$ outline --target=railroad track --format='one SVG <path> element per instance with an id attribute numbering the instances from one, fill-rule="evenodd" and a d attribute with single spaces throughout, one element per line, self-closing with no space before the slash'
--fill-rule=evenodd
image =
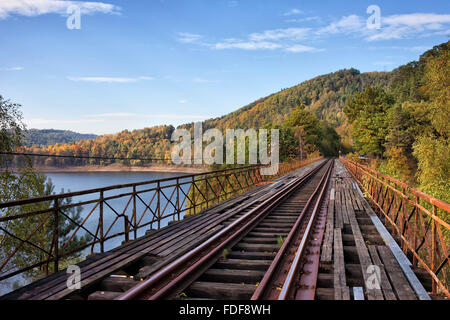
<path id="1" fill-rule="evenodd" d="M 301 178 L 293 179 L 274 193 L 261 198 L 243 208 L 224 223 L 223 228 L 195 248 L 176 259 L 146 279 L 137 283 L 124 293 L 113 298 L 119 300 L 194 299 L 236 299 L 240 300 L 293 299 L 313 299 L 318 265 L 319 250 L 324 227 L 325 214 L 322 206 L 334 162 L 330 160 L 312 170 Z"/>

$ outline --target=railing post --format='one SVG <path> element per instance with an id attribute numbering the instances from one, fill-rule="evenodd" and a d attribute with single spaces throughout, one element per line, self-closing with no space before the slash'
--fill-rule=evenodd
<path id="1" fill-rule="evenodd" d="M 208 175 L 205 175 L 205 190 L 206 204 L 206 208 L 209 208 L 209 199 L 208 182 Z"/>
<path id="2" fill-rule="evenodd" d="M 179 195 L 180 197 L 179 190 L 180 187 L 179 182 L 179 178 L 177 178 L 176 181 L 176 194 L 177 192 L 176 199 L 176 208 L 178 221 L 180 221 L 180 210 L 181 212 L 180 204 L 180 200 Z"/>
<path id="3" fill-rule="evenodd" d="M 403 193 L 405 197 L 403 197 L 403 222 L 401 231 L 403 236 L 405 236 L 406 232 L 406 230 L 408 227 L 408 212 L 407 207 L 408 201 L 406 197 L 407 197 L 406 189 L 407 188 L 403 187 Z M 403 244 L 403 250 L 406 255 L 408 248 L 407 242 L 402 240 Z"/>
<path id="4" fill-rule="evenodd" d="M 417 234 L 419 230 L 418 229 L 418 220 L 420 212 L 418 207 L 416 205 L 414 209 L 415 210 L 414 215 L 414 223 L 413 242 L 413 246 L 415 252 L 417 249 Z M 417 265 L 417 258 L 414 254 L 413 256 L 413 266 L 416 267 Z M 419 204 L 420 204 L 420 199 L 417 195 L 416 197 L 416 203 Z"/>
<path id="5" fill-rule="evenodd" d="M 161 212 L 160 191 L 160 182 L 158 179 L 157 186 L 157 213 L 158 219 L 158 231 L 161 227 Z"/>
<path id="6" fill-rule="evenodd" d="M 193 175 L 192 178 L 192 199 L 191 204 L 193 207 L 193 213 L 195 216 L 196 212 L 196 208 L 195 191 L 195 179 Z"/>
<path id="7" fill-rule="evenodd" d="M 136 185 L 133 185 L 133 216 L 134 230 L 134 238 L 136 241 L 137 237 L 137 220 L 136 203 Z"/>
<path id="8" fill-rule="evenodd" d="M 125 235 L 125 242 L 129 242 L 129 225 L 128 218 L 126 214 L 123 215 L 124 219 L 124 223 Z"/>
<path id="9" fill-rule="evenodd" d="M 104 229 L 103 225 L 104 203 L 104 192 L 102 189 L 100 192 L 100 197 L 99 202 L 100 200 L 99 207 L 99 222 L 100 242 L 100 252 L 103 253 L 104 253 Z"/>
<path id="10" fill-rule="evenodd" d="M 54 209 L 53 214 L 54 212 L 53 231 L 53 236 L 54 256 L 55 260 L 54 261 L 54 273 L 58 272 L 59 270 L 59 200 L 55 198 L 54 203 Z"/>
<path id="11" fill-rule="evenodd" d="M 432 241 L 431 247 L 432 245 L 431 265 L 431 269 L 434 274 L 436 273 L 436 254 L 437 248 L 436 244 L 437 240 L 436 233 L 436 223 L 434 219 L 431 220 L 432 226 L 432 238 L 431 243 Z M 435 294 L 437 293 L 437 288 L 436 281 L 433 280 L 432 287 L 432 293 Z M 433 216 L 437 216 L 437 209 L 435 205 L 433 203 Z"/>

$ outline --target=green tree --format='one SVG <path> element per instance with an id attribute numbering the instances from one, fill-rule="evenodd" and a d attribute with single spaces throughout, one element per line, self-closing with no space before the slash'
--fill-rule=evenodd
<path id="1" fill-rule="evenodd" d="M 380 157 L 384 154 L 385 148 L 385 141 L 388 130 L 388 122 L 387 118 L 388 111 L 394 103 L 394 98 L 383 89 L 378 87 L 368 87 L 364 92 L 356 94 L 348 99 L 344 112 L 352 126 L 351 132 L 354 142 L 354 148 L 359 152 L 365 154 L 372 154 Z"/>
<path id="2" fill-rule="evenodd" d="M 4 222 L 0 223 L 0 261 L 5 261 L 11 253 L 15 253 L 0 273 L 6 273 L 35 264 L 47 257 L 44 251 L 50 252 L 52 237 L 54 216 L 50 216 L 44 224 L 44 214 Z M 54 194 L 54 185 L 45 176 L 34 171 L 29 162 L 25 162 L 23 166 L 18 168 L 11 168 L 11 158 L 2 157 L 2 169 L 0 175 L 0 202 L 32 198 Z M 0 104 L 1 108 L 0 117 L 1 130 L 0 135 L 0 152 L 9 152 L 14 151 L 21 146 L 25 127 L 22 122 L 22 116 L 20 112 L 20 106 L 0 97 Z M 58 229 L 60 236 L 58 240 L 61 244 L 68 239 L 69 234 L 81 220 L 81 208 L 65 209 L 65 214 L 71 218 L 69 220 L 60 214 Z M 41 202 L 8 208 L 0 211 L 0 216 L 14 216 L 28 212 L 48 209 L 52 204 L 48 202 Z M 22 280 L 26 283 L 33 280 L 37 276 L 45 272 L 51 271 L 51 264 L 48 269 L 44 266 L 28 270 Z M 84 244 L 91 239 L 87 235 L 73 238 L 67 250 Z M 62 266 L 80 258 L 80 254 L 74 254 L 61 261 Z M 30 236 L 28 242 L 21 246 L 17 252 L 14 251 L 20 244 L 24 240 Z M 68 197 L 60 205 L 70 204 L 72 200 Z M 16 169 L 16 173 L 11 169 Z"/>

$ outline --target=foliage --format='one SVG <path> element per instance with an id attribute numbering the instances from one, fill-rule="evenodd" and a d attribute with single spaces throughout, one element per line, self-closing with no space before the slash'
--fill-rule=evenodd
<path id="1" fill-rule="evenodd" d="M 45 154 L 69 156 L 120 158 L 162 159 L 170 159 L 171 145 L 171 138 L 172 132 L 176 129 L 172 126 L 158 126 L 156 127 L 131 131 L 125 130 L 119 133 L 112 135 L 105 135 L 92 139 L 48 146 L 40 148 L 35 146 L 27 147 L 22 147 L 20 151 Z M 104 160 L 75 158 L 33 157 L 32 161 L 35 167 L 44 166 L 67 167 L 65 166 L 108 165 L 114 163 L 137 166 L 148 164 L 154 162 L 150 160 Z M 18 157 L 15 162 L 19 164 L 24 160 Z"/>
<path id="2" fill-rule="evenodd" d="M 385 158 L 380 163 L 379 170 L 389 175 L 404 181 L 431 195 L 448 202 L 450 197 L 450 179 L 449 168 L 450 164 L 449 147 L 450 82 L 450 42 L 446 42 L 424 53 L 419 60 L 398 68 L 392 72 L 393 77 L 390 86 L 385 89 L 377 88 L 367 88 L 363 94 L 357 93 L 347 101 L 347 105 L 344 110 L 352 126 L 352 137 L 354 141 L 354 148 L 361 153 L 369 153 Z"/>
<path id="3" fill-rule="evenodd" d="M 356 94 L 348 100 L 344 111 L 352 127 L 351 131 L 355 149 L 363 154 L 371 154 L 379 156 L 383 155 L 385 148 L 385 139 L 387 132 L 388 125 L 387 118 L 387 112 L 394 102 L 393 97 L 387 93 L 384 89 L 377 87 L 368 87 L 364 92 Z"/>
<path id="4" fill-rule="evenodd" d="M 414 155 L 418 160 L 418 173 L 417 175 L 421 190 L 428 194 L 432 195 L 446 202 L 450 202 L 450 181 L 449 177 L 450 167 L 450 145 L 448 139 L 424 136 L 418 139 L 414 146 Z"/>
<path id="5" fill-rule="evenodd" d="M 50 216 L 46 222 L 42 221 L 45 214 L 32 216 L 0 223 L 2 230 L 0 234 L 0 261 L 4 261 L 13 251 L 15 254 L 5 267 L 4 272 L 12 271 L 35 264 L 46 258 L 46 254 L 37 247 L 49 252 L 51 248 L 54 216 Z M 11 159 L 3 158 L 0 176 L 0 203 L 49 195 L 54 193 L 54 187 L 51 181 L 47 180 L 45 176 L 37 173 L 30 165 L 30 161 L 24 161 L 16 173 L 12 172 L 8 166 Z M 0 96 L 0 121 L 2 128 L 0 132 L 0 152 L 12 152 L 23 142 L 23 134 L 25 127 L 21 121 L 22 117 L 19 104 L 14 104 Z M 60 215 L 58 226 L 60 236 L 58 240 L 61 244 L 67 240 L 71 231 L 81 222 L 81 208 L 65 209 L 65 214 L 70 217 L 72 221 Z M 8 208 L 0 210 L 0 216 L 14 216 L 29 212 L 48 209 L 53 204 L 49 202 L 41 202 Z M 26 277 L 21 279 L 26 282 L 30 281 L 43 272 L 51 271 L 52 266 L 47 267 L 43 266 L 26 271 Z M 89 236 L 73 237 L 73 239 L 67 250 L 84 244 L 89 240 Z M 79 258 L 80 254 L 74 254 L 61 261 L 61 266 Z M 22 243 L 19 239 L 26 240 L 30 239 L 16 253 L 15 249 Z M 71 204 L 70 198 L 62 202 L 60 206 Z"/>
<path id="6" fill-rule="evenodd" d="M 97 136 L 93 134 L 82 134 L 66 130 L 61 130 L 47 129 L 43 130 L 33 129 L 29 129 L 24 134 L 24 141 L 23 145 L 27 147 L 35 146 L 40 147 L 44 147 L 57 144 L 61 144 L 75 142 L 82 140 L 95 139 Z"/>
<path id="7" fill-rule="evenodd" d="M 20 111 L 20 104 L 11 103 L 10 100 L 5 100 L 0 94 L 0 151 L 5 152 L 10 152 L 15 151 L 16 148 L 22 144 L 23 138 L 23 131 L 25 127 L 22 122 L 22 115 Z M 0 164 L 1 168 L 7 167 L 11 160 L 11 158 L 2 157 Z"/>
<path id="8" fill-rule="evenodd" d="M 389 84 L 392 76 L 390 73 L 384 72 L 361 73 L 355 69 L 347 69 L 320 76 L 256 101 L 236 111 L 224 116 L 206 121 L 204 125 L 208 128 L 217 128 L 221 129 L 228 128 L 260 128 L 264 123 L 281 124 L 289 117 L 291 111 L 302 105 L 307 109 L 313 112 L 319 119 L 327 122 L 345 137 L 348 135 L 348 128 L 343 110 L 348 96 L 362 91 L 368 86 L 379 86 L 384 87 Z"/>

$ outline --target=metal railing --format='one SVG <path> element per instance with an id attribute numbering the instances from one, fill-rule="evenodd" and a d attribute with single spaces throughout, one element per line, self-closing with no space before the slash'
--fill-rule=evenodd
<path id="1" fill-rule="evenodd" d="M 175 177 L 130 184 L 117 185 L 101 188 L 14 201 L 0 204 L 0 281 L 35 270 L 39 274 L 47 274 L 61 270 L 61 266 L 73 263 L 74 255 L 81 261 L 86 254 L 102 253 L 121 244 L 121 239 L 127 242 L 143 235 L 147 229 L 159 229 L 165 226 L 171 221 L 179 221 L 184 214 L 196 214 L 203 210 L 251 189 L 265 182 L 284 175 L 294 170 L 321 159 L 317 158 L 280 164 L 278 173 L 274 176 L 264 176 L 260 174 L 261 166 L 250 166 Z M 78 213 L 78 220 L 74 217 L 73 212 Z M 87 214 L 80 215 L 81 210 Z"/>
<path id="2" fill-rule="evenodd" d="M 449 287 L 450 265 L 449 247 L 450 243 L 450 226 L 448 222 L 450 217 L 450 204 L 430 196 L 413 188 L 402 182 L 378 172 L 368 167 L 341 157 L 342 162 L 357 180 L 384 218 L 386 225 L 390 224 L 392 228 L 392 233 L 400 238 L 402 248 L 406 254 L 408 251 L 412 254 L 413 266 L 417 267 L 419 263 L 430 275 L 432 279 L 432 290 L 434 294 L 440 291 L 450 298 Z"/>

